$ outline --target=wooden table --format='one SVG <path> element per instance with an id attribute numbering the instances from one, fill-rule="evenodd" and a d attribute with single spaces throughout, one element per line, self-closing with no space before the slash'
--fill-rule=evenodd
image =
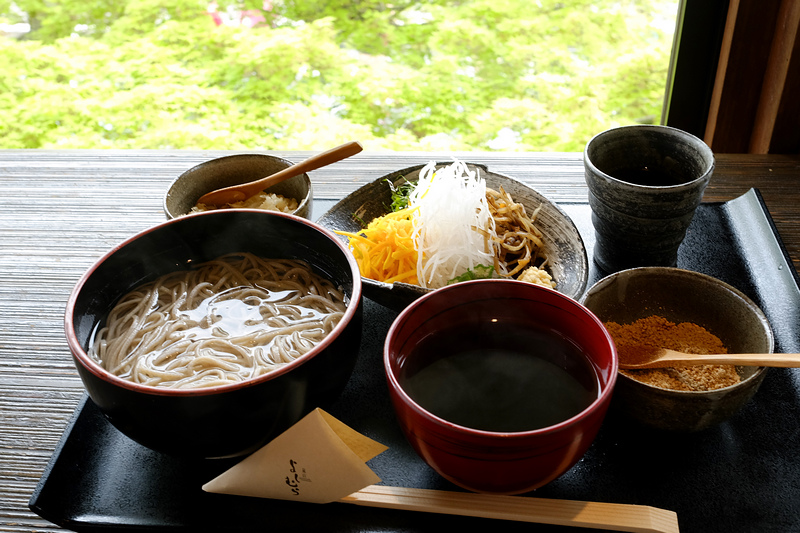
<path id="1" fill-rule="evenodd" d="M 64 340 L 63 313 L 68 294 L 82 273 L 109 248 L 137 232 L 164 220 L 161 199 L 171 180 L 199 162 L 232 152 L 166 151 L 54 151 L 0 150 L 0 359 L 0 532 L 60 530 L 28 510 L 28 501 L 83 392 Z M 362 153 L 350 159 L 311 173 L 319 206 L 325 206 L 387 172 L 433 160 L 448 160 L 452 156 L 489 165 L 489 169 L 515 177 L 533 186 L 556 202 L 585 202 L 586 194 L 581 153 L 481 153 L 457 154 L 415 153 Z M 716 171 L 703 200 L 724 201 L 740 196 L 754 186 L 760 190 L 795 269 L 800 269 L 800 156 L 718 155 Z M 284 152 L 276 154 L 296 162 L 308 156 L 307 152 Z"/>

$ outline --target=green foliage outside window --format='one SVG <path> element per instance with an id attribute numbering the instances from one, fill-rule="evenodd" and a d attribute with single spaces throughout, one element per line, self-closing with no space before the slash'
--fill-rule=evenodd
<path id="1" fill-rule="evenodd" d="M 592 134 L 618 124 L 658 121 L 663 103 L 673 30 L 669 24 L 653 25 L 655 19 L 673 23 L 678 1 L 660 0 L 433 0 L 386 2 L 374 0 L 274 0 L 270 2 L 219 2 L 215 12 L 225 23 L 216 26 L 209 2 L 194 0 L 14 0 L 0 0 L 0 24 L 29 23 L 30 31 L 18 37 L 0 36 L 0 148 L 72 148 L 321 150 L 349 140 L 360 140 L 367 150 L 463 150 L 580 151 Z M 258 15 L 260 22 L 252 27 L 239 22 L 242 12 Z"/>

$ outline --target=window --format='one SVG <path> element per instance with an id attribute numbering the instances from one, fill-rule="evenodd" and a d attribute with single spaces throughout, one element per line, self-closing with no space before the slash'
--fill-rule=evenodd
<path id="1" fill-rule="evenodd" d="M 593 133 L 623 123 L 660 122 L 679 0 L 422 0 L 400 3 L 371 0 L 174 1 L 168 3 L 100 0 L 43 3 L 39 0 L 0 1 L 0 21 L 13 28 L 28 23 L 30 32 L 0 39 L 0 52 L 12 65 L 4 75 L 0 109 L 0 140 L 6 148 L 85 148 L 322 149 L 354 138 L 370 150 L 415 150 L 580 151 Z M 681 95 L 680 85 L 674 85 L 672 95 Z"/>

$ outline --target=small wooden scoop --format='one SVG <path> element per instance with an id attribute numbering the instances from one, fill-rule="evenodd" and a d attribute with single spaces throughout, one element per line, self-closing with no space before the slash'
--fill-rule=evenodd
<path id="1" fill-rule="evenodd" d="M 255 195 L 271 186 L 290 178 L 328 165 L 356 154 L 362 151 L 362 146 L 357 141 L 352 141 L 311 157 L 267 177 L 251 182 L 223 188 L 207 193 L 200 198 L 197 203 L 212 206 L 220 206 L 231 203 L 242 201 Z"/>
<path id="2" fill-rule="evenodd" d="M 765 353 L 761 354 L 689 354 L 668 349 L 645 346 L 626 346 L 618 346 L 619 362 L 620 368 L 629 369 L 662 368 L 667 367 L 697 365 L 705 364 L 751 366 L 780 367 L 800 367 L 800 354 Z"/>

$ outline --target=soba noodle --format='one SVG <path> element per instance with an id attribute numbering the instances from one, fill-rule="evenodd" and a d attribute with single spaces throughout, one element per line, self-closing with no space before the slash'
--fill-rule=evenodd
<path id="1" fill-rule="evenodd" d="M 129 293 L 118 302 L 92 341 L 89 352 L 108 372 L 136 383 L 155 387 L 192 388 L 216 386 L 245 380 L 262 375 L 290 362 L 313 348 L 338 324 L 346 309 L 345 295 L 328 280 L 316 274 L 303 261 L 260 258 L 247 253 L 227 255 L 200 265 L 195 269 L 170 273 Z"/>

